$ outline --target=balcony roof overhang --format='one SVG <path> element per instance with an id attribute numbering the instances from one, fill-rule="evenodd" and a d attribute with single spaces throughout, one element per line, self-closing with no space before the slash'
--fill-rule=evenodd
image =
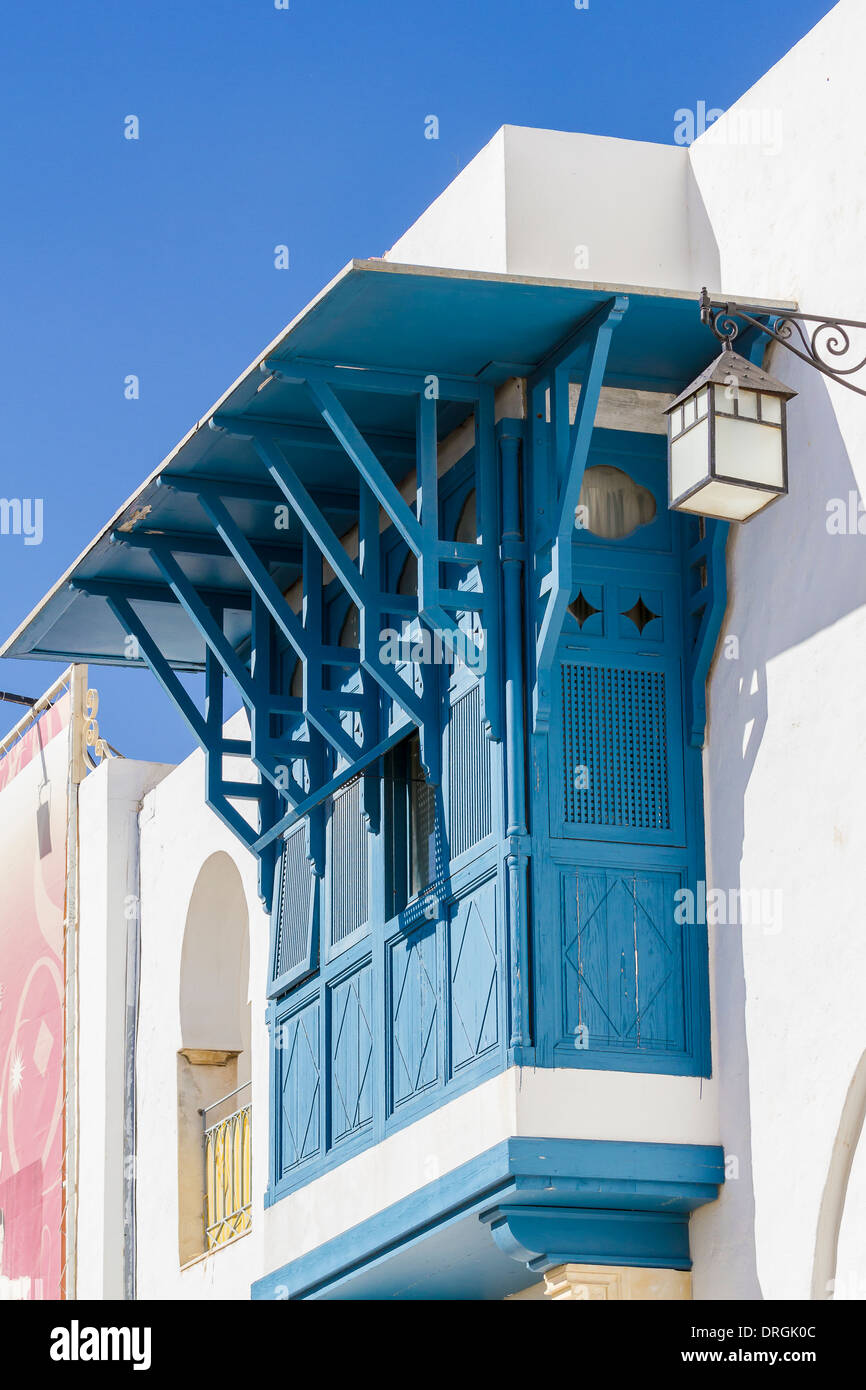
<path id="1" fill-rule="evenodd" d="M 226 636 L 237 646 L 250 630 L 248 588 L 234 559 L 214 545 L 194 492 L 197 478 L 232 479 L 224 495 L 248 539 L 263 547 L 274 544 L 273 506 L 281 502 L 248 438 L 213 429 L 214 417 L 278 423 L 291 443 L 293 462 L 302 481 L 321 490 L 321 510 L 336 532 L 346 529 L 357 493 L 357 475 L 333 435 L 325 428 L 302 385 L 268 375 L 264 362 L 301 360 L 384 372 L 390 370 L 442 378 L 442 400 L 453 402 L 439 411 L 440 436 L 452 430 L 471 410 L 471 405 L 450 397 L 446 379 L 497 385 L 513 376 L 527 376 L 569 338 L 576 326 L 614 294 L 628 294 L 631 307 L 614 339 L 605 376 L 605 385 L 665 392 L 678 391 L 707 365 L 717 345 L 700 321 L 694 296 L 682 292 L 417 267 L 372 260 L 351 262 L 261 354 L 118 511 L 2 647 L 0 656 L 129 665 L 124 635 L 105 598 L 113 585 L 122 586 L 170 665 L 179 670 L 200 670 L 205 657 L 203 639 L 159 577 L 147 548 L 114 544 L 113 533 L 141 528 L 189 538 L 183 566 L 198 591 L 224 606 Z M 415 467 L 415 404 L 408 394 L 352 389 L 351 376 L 340 383 L 340 395 L 395 482 Z M 291 548 L 301 535 L 294 518 L 295 531 L 282 537 L 276 580 L 286 587 L 298 576 Z M 189 479 L 184 488 L 166 483 Z"/>

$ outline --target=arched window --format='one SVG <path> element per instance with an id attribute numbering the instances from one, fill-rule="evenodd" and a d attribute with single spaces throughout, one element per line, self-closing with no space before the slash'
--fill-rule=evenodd
<path id="1" fill-rule="evenodd" d="M 589 467 L 585 472 L 576 514 L 577 540 L 581 528 L 602 539 L 613 540 L 625 538 L 642 526 L 649 524 L 656 517 L 656 503 L 652 493 L 621 470 L 608 464 Z"/>
<path id="2" fill-rule="evenodd" d="M 210 856 L 200 870 L 189 903 L 182 949 L 179 1000 L 181 1047 L 178 1054 L 178 1246 L 181 1265 L 249 1229 L 251 1209 L 250 1170 L 251 1108 L 249 949 L 248 909 L 240 873 L 232 858 L 222 850 Z"/>

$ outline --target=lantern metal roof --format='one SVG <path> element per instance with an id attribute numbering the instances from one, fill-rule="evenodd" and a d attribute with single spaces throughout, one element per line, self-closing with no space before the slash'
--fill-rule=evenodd
<path id="1" fill-rule="evenodd" d="M 670 413 L 705 386 L 714 384 L 729 385 L 731 376 L 735 377 L 739 389 L 776 394 L 788 399 L 797 396 L 797 392 L 736 352 L 726 344 L 721 354 L 688 386 L 682 391 L 666 409 L 664 413 Z"/>

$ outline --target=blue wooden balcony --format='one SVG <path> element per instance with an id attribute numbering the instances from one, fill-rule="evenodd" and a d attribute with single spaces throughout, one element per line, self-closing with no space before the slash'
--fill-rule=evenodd
<path id="1" fill-rule="evenodd" d="M 663 441 L 657 434 L 595 428 L 602 386 L 678 392 L 715 350 L 692 304 L 678 295 L 355 262 L 251 367 L 127 504 L 3 649 L 5 654 L 148 666 L 205 753 L 205 800 L 258 862 L 261 898 L 272 918 L 267 1012 L 271 1039 L 270 1204 L 512 1065 L 706 1076 L 711 1067 L 705 923 L 679 921 L 674 907 L 703 877 L 702 760 L 706 677 L 724 607 L 724 526 L 668 512 Z M 223 700 L 227 684 L 248 710 L 249 738 L 226 735 Z M 500 409 L 515 377 L 524 383 L 517 414 Z M 255 780 L 232 780 L 229 759 L 250 762 Z M 179 673 L 204 675 L 199 700 Z M 383 637 L 400 633 L 396 657 Z"/>

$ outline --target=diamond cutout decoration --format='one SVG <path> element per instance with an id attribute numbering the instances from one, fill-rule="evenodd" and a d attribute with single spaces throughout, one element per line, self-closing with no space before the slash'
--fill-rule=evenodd
<path id="1" fill-rule="evenodd" d="M 655 619 L 661 616 L 646 605 L 640 596 L 631 609 L 623 612 L 622 616 L 629 618 L 633 621 L 641 634 L 646 626 Z"/>
<path id="2" fill-rule="evenodd" d="M 578 623 L 581 629 L 589 618 L 601 611 L 599 608 L 593 606 L 586 598 L 581 589 L 577 596 L 568 606 L 568 610 Z"/>

